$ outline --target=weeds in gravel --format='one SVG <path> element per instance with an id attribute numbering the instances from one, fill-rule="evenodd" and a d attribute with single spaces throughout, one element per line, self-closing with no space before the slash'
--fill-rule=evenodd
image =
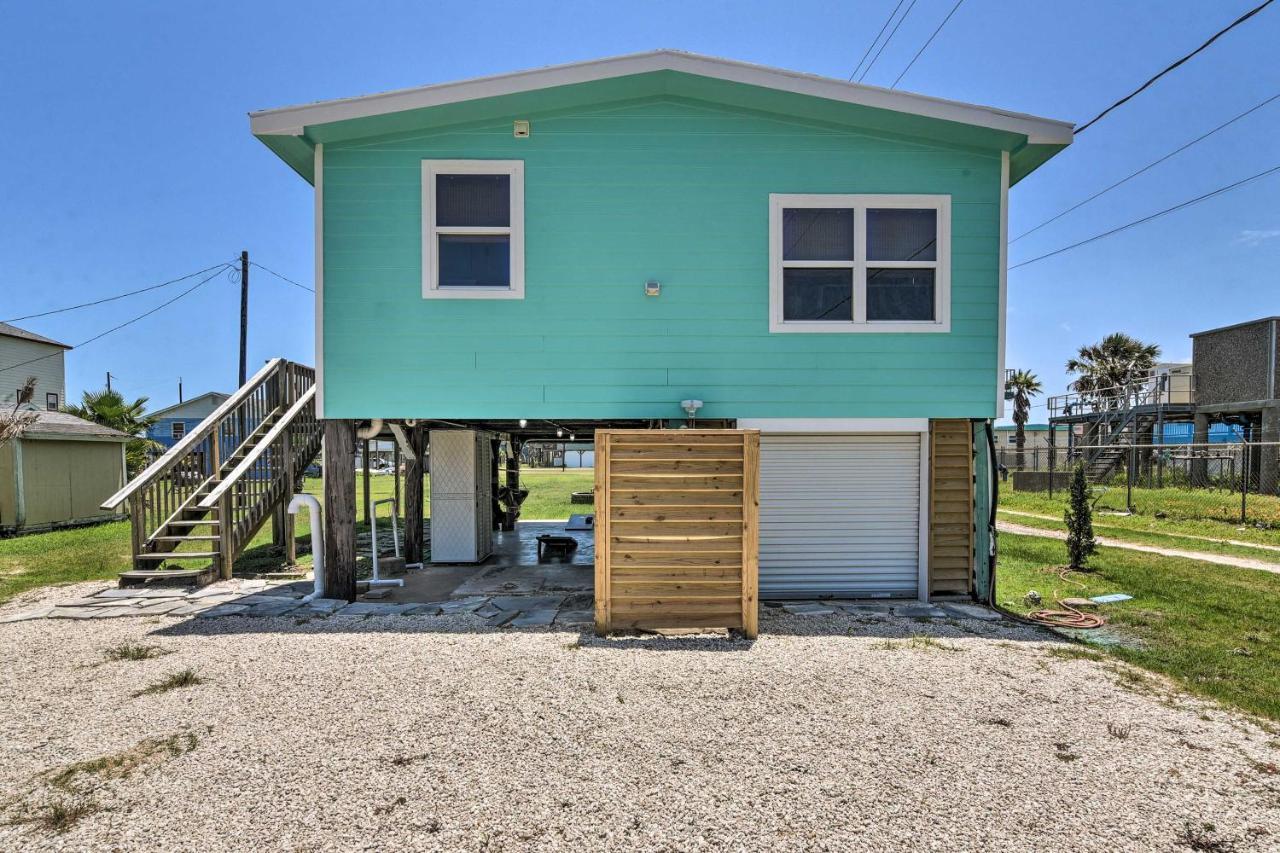
<path id="1" fill-rule="evenodd" d="M 34 825 L 52 834 L 64 834 L 82 819 L 101 810 L 100 806 L 92 800 L 80 798 L 72 800 L 55 800 L 26 811 L 8 822 L 15 825 L 26 824 Z"/>
<path id="2" fill-rule="evenodd" d="M 71 764 L 45 775 L 48 785 L 66 791 L 75 791 L 82 787 L 76 783 L 84 777 L 93 779 L 88 788 L 95 787 L 95 781 L 116 778 L 126 778 L 139 769 L 157 766 L 167 760 L 187 754 L 195 749 L 199 741 L 197 735 L 191 732 L 182 732 L 159 738 L 147 738 L 127 750 Z"/>
<path id="3" fill-rule="evenodd" d="M 426 760 L 430 756 L 426 753 L 413 754 L 415 755 L 397 756 L 389 760 L 391 764 L 398 767 L 408 766 L 415 763 Z"/>
<path id="4" fill-rule="evenodd" d="M 1072 743 L 1063 741 L 1065 742 L 1054 742 L 1055 752 L 1055 756 L 1058 760 L 1069 763 L 1079 759 L 1080 755 L 1071 751 Z"/>
<path id="5" fill-rule="evenodd" d="M 1103 654 L 1095 650 L 1074 646 L 1053 646 L 1047 649 L 1048 656 L 1064 660 L 1083 660 L 1098 661 L 1104 658 Z"/>
<path id="6" fill-rule="evenodd" d="M 201 684 L 205 680 L 198 676 L 194 669 L 189 668 L 170 675 L 164 679 L 132 694 L 134 698 L 146 695 L 165 693 L 175 689 Z"/>
<path id="7" fill-rule="evenodd" d="M 1001 717 L 989 717 L 981 720 L 981 722 L 992 725 L 1008 728 L 1012 728 L 1013 724 L 1012 721 L 1007 718 Z"/>
<path id="8" fill-rule="evenodd" d="M 1223 837 L 1218 834 L 1214 824 L 1206 822 L 1199 822 L 1185 821 L 1183 829 L 1176 838 L 1177 843 L 1192 850 L 1210 853 L 1230 853 L 1238 848 L 1233 839 Z"/>
<path id="9" fill-rule="evenodd" d="M 953 652 L 962 652 L 962 648 L 941 642 L 935 638 L 927 635 L 914 635 L 904 642 L 899 642 L 891 640 L 884 640 L 871 646 L 876 650 L 892 651 L 904 648 L 918 650 L 935 650 Z"/>
<path id="10" fill-rule="evenodd" d="M 124 641 L 114 646 L 104 649 L 103 654 L 108 661 L 135 661 L 155 658 L 171 653 L 158 646 L 135 643 Z"/>
<path id="11" fill-rule="evenodd" d="M 1111 737 L 1122 740 L 1128 738 L 1131 732 L 1130 727 L 1108 722 L 1107 727 L 1107 732 Z"/>

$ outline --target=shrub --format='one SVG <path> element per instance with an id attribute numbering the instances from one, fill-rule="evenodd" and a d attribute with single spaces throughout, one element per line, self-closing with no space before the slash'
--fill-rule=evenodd
<path id="1" fill-rule="evenodd" d="M 1089 557 L 1097 550 L 1092 523 L 1092 508 L 1089 502 L 1089 490 L 1084 464 L 1077 464 L 1074 471 L 1070 489 L 1070 501 L 1065 513 L 1065 521 L 1067 529 L 1067 546 L 1070 568 L 1080 570 L 1085 568 Z"/>

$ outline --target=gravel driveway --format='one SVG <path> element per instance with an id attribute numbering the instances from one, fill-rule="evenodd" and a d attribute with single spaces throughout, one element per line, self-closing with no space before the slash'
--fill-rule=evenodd
<path id="1" fill-rule="evenodd" d="M 755 644 L 725 639 L 635 637 L 606 640 L 554 630 L 493 631 L 477 617 L 280 618 L 43 620 L 0 625 L 0 849 L 227 850 L 1027 850 L 1105 850 L 1266 849 L 1280 849 L 1280 735 L 1108 662 L 1078 658 L 1033 630 L 974 621 L 920 622 L 879 615 L 794 616 L 766 609 Z M 150 659 L 107 661 L 103 651 L 124 642 L 152 644 L 167 653 Z M 133 695 L 189 667 L 201 681 L 161 693 Z"/>

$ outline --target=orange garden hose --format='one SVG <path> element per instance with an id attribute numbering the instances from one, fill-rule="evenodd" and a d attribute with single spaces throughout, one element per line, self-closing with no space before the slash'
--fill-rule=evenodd
<path id="1" fill-rule="evenodd" d="M 1027 614 L 1027 618 L 1034 622 L 1052 627 L 1084 629 L 1100 628 L 1106 622 L 1101 616 L 1085 612 L 1064 603 L 1061 599 L 1054 601 L 1059 609 L 1042 609 L 1033 611 Z M 1084 584 L 1066 577 L 1073 571 L 1070 567 L 1062 567 L 1057 574 L 1063 582 L 1084 588 Z"/>

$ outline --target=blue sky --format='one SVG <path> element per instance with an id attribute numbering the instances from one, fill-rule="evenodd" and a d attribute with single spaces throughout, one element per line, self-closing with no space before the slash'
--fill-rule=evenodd
<path id="1" fill-rule="evenodd" d="M 249 251 L 256 261 L 310 285 L 313 253 L 310 188 L 248 134 L 246 111 L 668 46 L 832 76 L 847 77 L 896 2 L 650 2 L 638 3 L 109 3 L 0 3 L 6 47 L 0 54 L 0 163 L 0 320 L 154 284 Z M 1115 237 L 1010 272 L 1008 364 L 1037 371 L 1051 393 L 1065 386 L 1062 364 L 1075 348 L 1118 329 L 1159 343 L 1170 359 L 1190 358 L 1189 332 L 1280 312 L 1280 174 Z M 1029 3 L 967 0 L 900 85 L 902 89 L 1082 122 L 1256 3 L 1252 1 Z M 1280 8 L 1269 8 L 1098 125 L 1012 192 L 1010 232 L 1018 233 L 1279 91 Z M 179 375 L 188 394 L 233 388 L 237 368 L 238 288 L 223 275 L 168 309 L 68 355 L 68 392 L 101 386 L 108 369 L 124 393 L 150 396 L 157 407 L 175 401 Z M 1280 163 L 1280 100 L 1103 198 L 1012 246 L 1011 264 L 1044 253 Z M 253 271 L 249 369 L 275 354 L 311 362 L 311 295 Z M 168 289 L 93 308 L 20 323 L 35 331 L 76 344 L 177 294 Z M 953 5 L 953 0 L 919 0 L 864 82 L 889 86 Z"/>

